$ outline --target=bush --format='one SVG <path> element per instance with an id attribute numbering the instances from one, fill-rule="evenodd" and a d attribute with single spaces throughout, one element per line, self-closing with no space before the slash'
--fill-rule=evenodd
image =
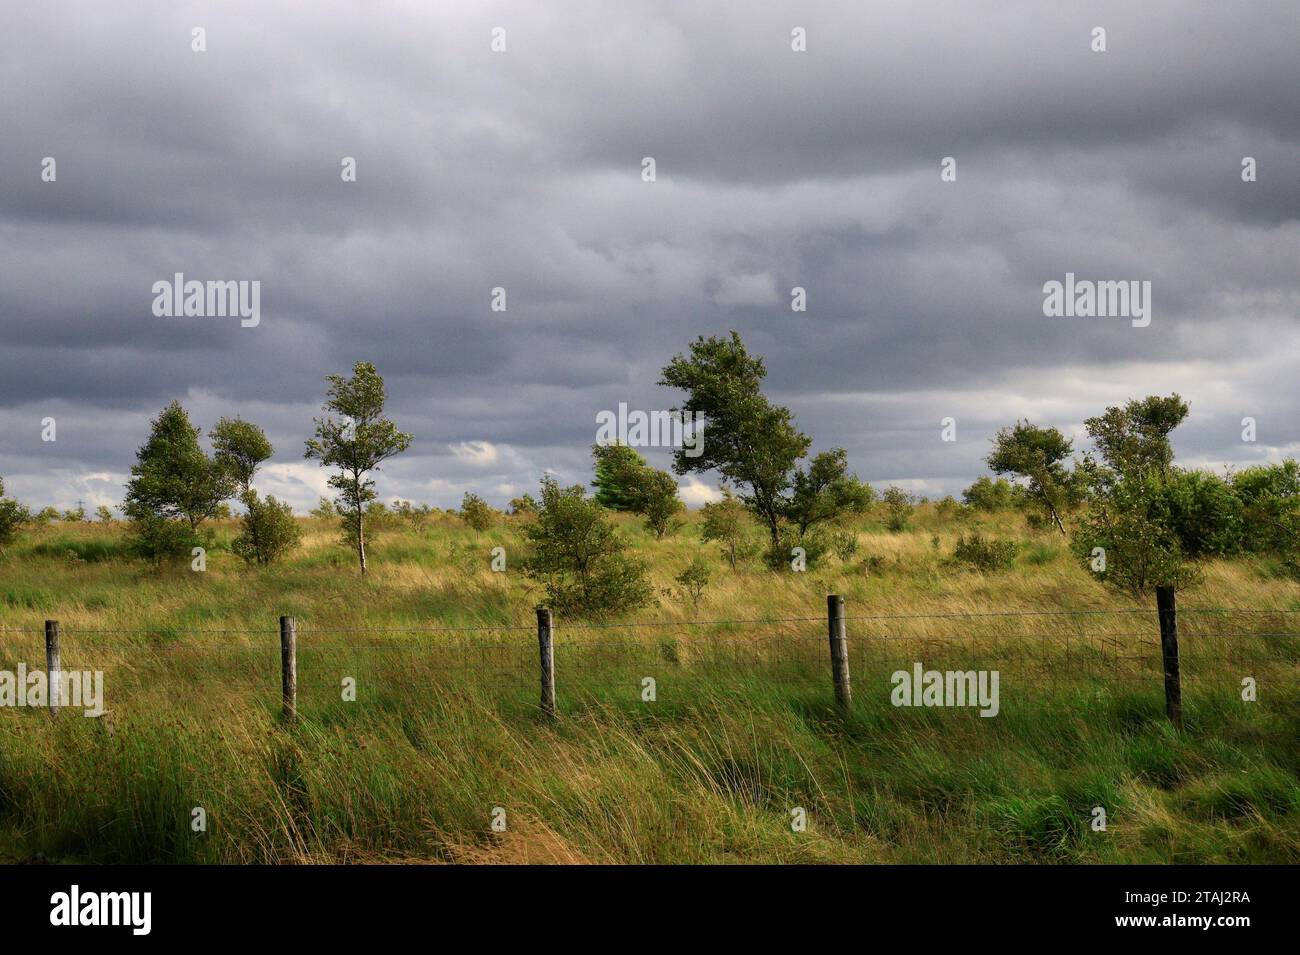
<path id="1" fill-rule="evenodd" d="M 776 546 L 768 548 L 764 555 L 764 560 L 768 567 L 775 571 L 793 570 L 796 558 L 795 547 L 802 550 L 802 570 L 812 570 L 830 550 L 831 542 L 826 534 L 815 529 L 799 537 L 783 532 Z"/>
<path id="2" fill-rule="evenodd" d="M 882 498 L 886 511 L 886 526 L 892 533 L 898 533 L 906 529 L 908 522 L 914 511 L 911 496 L 898 487 L 890 486 L 884 493 Z"/>
<path id="3" fill-rule="evenodd" d="M 1160 478 L 1146 478 L 1149 488 L 1149 507 L 1147 512 L 1150 519 L 1165 528 L 1177 539 L 1180 551 L 1188 557 L 1228 556 L 1241 551 L 1243 527 L 1241 502 L 1230 483 L 1209 472 L 1175 470 Z"/>
<path id="4" fill-rule="evenodd" d="M 193 548 L 200 545 L 199 537 L 187 521 L 179 518 L 167 518 L 140 510 L 131 520 L 128 540 L 130 552 L 136 557 L 159 564 L 169 560 L 185 560 L 191 557 Z"/>
<path id="5" fill-rule="evenodd" d="M 482 498 L 475 494 L 467 492 L 463 497 L 460 512 L 461 517 L 477 534 L 490 528 L 495 521 L 496 513 Z"/>
<path id="6" fill-rule="evenodd" d="M 701 540 L 714 541 L 720 543 L 724 556 L 734 571 L 739 559 L 747 555 L 746 539 L 752 525 L 747 509 L 728 487 L 723 486 L 723 500 L 705 504 L 702 509 Z"/>
<path id="7" fill-rule="evenodd" d="M 857 552 L 859 544 L 857 535 L 850 530 L 839 530 L 832 534 L 830 540 L 830 546 L 840 561 L 847 564 Z"/>
<path id="8" fill-rule="evenodd" d="M 32 519 L 29 511 L 15 500 L 4 497 L 4 488 L 3 479 L 0 479 L 0 551 L 10 544 L 15 538 L 20 527 Z"/>
<path id="9" fill-rule="evenodd" d="M 963 492 L 963 501 L 977 510 L 993 512 L 1011 509 L 1024 503 L 1024 493 L 1023 489 L 1004 478 L 991 479 L 987 476 L 982 476 Z"/>
<path id="10" fill-rule="evenodd" d="M 334 503 L 328 498 L 321 497 L 315 507 L 311 509 L 309 513 L 312 517 L 320 519 L 330 519 L 340 515 Z"/>
<path id="11" fill-rule="evenodd" d="M 522 563 L 526 575 L 543 583 L 550 607 L 558 612 L 601 617 L 629 611 L 653 602 L 653 590 L 647 580 L 644 563 L 626 554 L 627 544 L 617 533 L 603 507 L 593 499 L 589 499 L 580 485 L 563 489 L 549 476 L 542 481 L 541 502 L 536 520 L 528 524 L 522 531 L 532 550 Z"/>
<path id="12" fill-rule="evenodd" d="M 972 532 L 969 536 L 963 535 L 959 536 L 954 551 L 954 558 L 985 572 L 1011 569 L 1014 565 L 1017 548 L 1016 542 L 1008 540 L 985 539 L 977 532 Z"/>
<path id="13" fill-rule="evenodd" d="M 242 533 L 231 543 L 231 550 L 248 564 L 269 565 L 300 545 L 300 532 L 291 507 L 288 503 L 282 503 L 270 496 L 263 500 L 259 499 L 255 491 L 249 490 L 241 498 L 247 510 L 242 519 Z"/>
<path id="14" fill-rule="evenodd" d="M 693 610 L 698 610 L 698 605 L 703 593 L 710 581 L 710 572 L 707 562 L 701 557 L 697 555 L 685 569 L 674 578 L 682 590 L 691 600 Z"/>

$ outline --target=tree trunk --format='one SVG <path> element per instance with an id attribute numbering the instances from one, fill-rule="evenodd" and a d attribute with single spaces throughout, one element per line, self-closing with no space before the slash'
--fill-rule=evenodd
<path id="1" fill-rule="evenodd" d="M 1054 506 L 1049 506 L 1052 517 L 1060 533 L 1065 534 L 1066 532 L 1061 519 Z"/>
<path id="2" fill-rule="evenodd" d="M 358 503 L 357 512 L 357 541 L 361 575 L 367 575 L 367 568 L 365 548 L 364 525 L 364 512 L 361 505 Z"/>

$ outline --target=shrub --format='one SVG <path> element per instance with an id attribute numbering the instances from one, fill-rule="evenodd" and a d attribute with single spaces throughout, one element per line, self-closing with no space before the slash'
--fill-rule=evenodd
<path id="1" fill-rule="evenodd" d="M 300 532 L 291 507 L 288 503 L 279 502 L 272 496 L 260 500 L 255 491 L 249 490 L 241 497 L 247 511 L 242 519 L 242 532 L 231 544 L 231 550 L 249 564 L 269 565 L 300 545 Z"/>
<path id="2" fill-rule="evenodd" d="M 1014 508 L 1023 502 L 1024 492 L 1022 488 L 1001 477 L 994 479 L 987 476 L 982 476 L 963 492 L 963 499 L 966 504 L 977 510 L 988 512 L 994 512 Z"/>
<path id="3" fill-rule="evenodd" d="M 327 498 L 321 497 L 315 507 L 311 509 L 309 513 L 312 517 L 320 519 L 326 519 L 333 518 L 338 516 L 338 512 L 333 502 Z"/>
<path id="4" fill-rule="evenodd" d="M 886 511 L 886 526 L 891 532 L 898 533 L 906 529 L 909 520 L 913 513 L 914 509 L 910 495 L 898 487 L 890 486 L 884 493 L 882 498 Z"/>
<path id="5" fill-rule="evenodd" d="M 850 561 L 858 551 L 858 536 L 850 530 L 839 530 L 832 534 L 830 540 L 830 546 L 840 561 L 846 563 Z"/>
<path id="6" fill-rule="evenodd" d="M 747 509 L 728 487 L 723 486 L 723 500 L 705 504 L 702 509 L 701 537 L 703 541 L 717 541 L 720 546 L 733 571 L 746 550 L 745 543 L 751 524 Z"/>
<path id="7" fill-rule="evenodd" d="M 482 498 L 475 494 L 467 492 L 463 497 L 460 512 L 461 517 L 476 533 L 480 533 L 492 526 L 495 521 L 496 513 Z"/>
<path id="8" fill-rule="evenodd" d="M 550 607 L 560 613 L 569 612 L 597 617 L 627 612 L 653 602 L 653 591 L 647 580 L 644 563 L 626 554 L 627 544 L 617 533 L 601 504 L 586 497 L 581 485 L 562 489 L 554 479 L 543 479 L 538 517 L 522 530 L 532 550 L 522 563 L 526 575 L 543 583 Z"/>
<path id="9" fill-rule="evenodd" d="M 635 510 L 646 518 L 646 527 L 660 539 L 681 525 L 673 519 L 684 507 L 677 495 L 678 489 L 676 480 L 667 472 L 646 468 L 642 470 L 635 498 Z"/>
<path id="10" fill-rule="evenodd" d="M 99 505 L 96 510 L 96 518 L 102 523 L 111 523 L 114 519 L 112 511 L 107 505 Z"/>
<path id="11" fill-rule="evenodd" d="M 959 536 L 954 551 L 954 558 L 985 572 L 1011 569 L 1014 565 L 1017 548 L 1016 542 L 1008 540 L 985 539 L 976 531 L 967 536 L 963 535 Z"/>
<path id="12" fill-rule="evenodd" d="M 698 610 L 699 601 L 710 581 L 710 572 L 707 562 L 701 557 L 697 555 L 685 569 L 674 578 L 682 590 L 691 600 L 693 610 Z"/>
<path id="13" fill-rule="evenodd" d="M 30 521 L 31 517 L 29 511 L 15 500 L 5 497 L 3 479 L 0 479 L 0 551 L 13 541 L 22 525 Z"/>
<path id="14" fill-rule="evenodd" d="M 525 493 L 520 497 L 515 498 L 510 501 L 510 516 L 532 516 L 536 514 L 537 510 L 537 504 L 534 498 L 529 494 Z"/>

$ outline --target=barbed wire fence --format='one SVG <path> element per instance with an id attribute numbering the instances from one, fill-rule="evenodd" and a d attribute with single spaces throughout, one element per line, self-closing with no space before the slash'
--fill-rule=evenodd
<path id="1" fill-rule="evenodd" d="M 299 719 L 299 696 L 317 706 L 365 699 L 383 706 L 408 706 L 413 689 L 431 698 L 472 695 L 555 719 L 562 702 L 682 701 L 706 691 L 760 692 L 774 686 L 798 688 L 850 710 L 855 686 L 886 694 L 898 674 L 953 673 L 998 672 L 1003 687 L 1163 688 L 1167 717 L 1182 726 L 1182 691 L 1239 690 L 1265 666 L 1300 667 L 1300 609 L 1176 608 L 1172 589 L 1161 588 L 1155 609 L 1010 611 L 853 615 L 838 595 L 828 596 L 825 615 L 776 618 L 625 622 L 557 622 L 549 610 L 538 607 L 536 625 L 356 627 L 302 625 L 289 615 L 264 628 L 77 628 L 46 620 L 44 629 L 0 627 L 1 670 L 19 663 L 36 670 L 42 633 L 46 674 L 112 668 L 116 685 L 155 686 L 170 668 L 175 679 L 192 678 L 194 661 L 222 656 L 221 679 L 242 684 L 274 706 L 274 673 L 280 674 L 279 703 L 285 721 Z M 71 701 L 49 693 L 48 707 L 53 714 Z"/>

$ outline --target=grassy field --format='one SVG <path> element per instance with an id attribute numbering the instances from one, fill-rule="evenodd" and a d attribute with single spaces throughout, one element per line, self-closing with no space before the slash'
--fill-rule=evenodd
<path id="1" fill-rule="evenodd" d="M 864 518 L 856 557 L 800 573 L 773 574 L 756 561 L 732 572 L 700 537 L 696 519 L 662 542 L 622 518 L 623 531 L 651 563 L 661 602 L 613 625 L 557 620 L 558 722 L 538 720 L 534 610 L 541 593 L 517 572 L 518 527 L 507 521 L 479 535 L 448 514 L 384 531 L 373 541 L 371 577 L 361 580 L 332 523 L 304 519 L 304 547 L 273 570 L 248 569 L 226 549 L 236 526 L 221 525 L 205 572 L 159 571 L 121 559 L 121 526 L 55 525 L 29 534 L 0 559 L 0 670 L 43 666 L 42 621 L 62 621 L 64 668 L 104 670 L 108 716 L 0 709 L 0 861 L 169 862 L 1300 862 L 1300 586 L 1263 561 L 1209 563 L 1202 586 L 1180 596 L 1186 730 L 1175 733 L 1165 719 L 1154 606 L 1107 591 L 1071 560 L 1057 534 L 1028 530 L 1019 514 L 945 520 L 927 505 L 900 535 Z M 1001 670 L 1001 711 L 992 719 L 961 708 L 895 708 L 888 675 L 917 661 L 934 668 Z M 823 619 L 827 592 L 846 596 L 855 703 L 847 717 L 833 707 Z M 1023 541 L 1015 570 L 987 575 L 956 565 L 951 556 L 957 535 L 972 528 Z M 299 622 L 300 722 L 280 721 L 277 615 L 293 614 Z M 697 609 L 675 592 L 674 576 L 703 551 L 715 574 Z M 491 573 L 489 551 L 506 547 L 508 572 Z M 1242 702 L 1240 681 L 1258 680 L 1259 701 Z M 1106 809 L 1106 832 L 1089 828 L 1095 806 Z M 340 699 L 343 678 L 356 679 L 357 701 Z M 792 809 L 807 810 L 806 831 L 791 831 Z M 206 810 L 207 831 L 192 831 L 193 808 Z M 656 680 L 656 700 L 642 700 L 643 678 Z M 1227 606 L 1271 613 L 1205 614 Z M 504 809 L 505 832 L 491 829 L 495 810 Z"/>

